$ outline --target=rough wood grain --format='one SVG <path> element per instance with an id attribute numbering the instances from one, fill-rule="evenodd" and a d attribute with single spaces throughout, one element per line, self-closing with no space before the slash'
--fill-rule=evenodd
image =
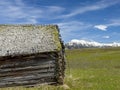
<path id="1" fill-rule="evenodd" d="M 64 79 L 65 67 L 64 49 L 64 45 L 62 41 L 59 33 L 59 29 L 57 25 L 11 25 L 0 25 L 0 88 L 3 87 L 22 86 L 33 86 L 37 84 L 63 84 Z"/>
<path id="2" fill-rule="evenodd" d="M 3 56 L 0 61 L 1 62 L 0 65 L 0 87 L 10 86 L 23 85 L 28 85 L 44 83 L 48 83 L 52 82 L 56 83 L 56 64 L 55 66 L 56 62 L 55 60 L 56 56 L 56 53 L 45 53 L 41 54 L 36 54 L 24 56 L 24 57 L 21 56 L 17 57 L 19 56 L 13 57 L 7 57 L 3 59 Z"/>

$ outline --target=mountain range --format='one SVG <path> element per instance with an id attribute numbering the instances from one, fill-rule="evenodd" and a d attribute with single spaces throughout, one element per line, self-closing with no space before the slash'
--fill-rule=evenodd
<path id="1" fill-rule="evenodd" d="M 101 43 L 93 41 L 81 40 L 74 39 L 69 42 L 65 44 L 65 47 L 69 49 L 74 48 L 99 48 L 112 47 L 120 47 L 120 43 L 112 42 L 114 43 Z"/>

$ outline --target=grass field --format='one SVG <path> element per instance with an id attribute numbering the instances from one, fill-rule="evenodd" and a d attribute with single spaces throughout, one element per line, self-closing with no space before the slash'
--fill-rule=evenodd
<path id="1" fill-rule="evenodd" d="M 11 88 L 5 89 L 7 88 L 0 89 L 1 90 L 62 90 L 66 89 L 73 90 L 120 90 L 120 48 L 107 48 L 101 49 L 90 48 L 86 49 L 82 49 L 70 50 L 66 50 L 67 68 L 66 70 L 65 85 L 61 86 L 50 86 L 46 85 L 35 87 L 37 88 L 25 88 L 19 87 Z"/>
<path id="2" fill-rule="evenodd" d="M 72 81 L 68 81 L 66 82 L 72 90 L 120 90 L 120 48 L 108 48 L 106 49 L 88 49 L 70 50 L 66 51 L 67 53 L 67 58 L 69 61 L 70 70 L 71 78 Z"/>

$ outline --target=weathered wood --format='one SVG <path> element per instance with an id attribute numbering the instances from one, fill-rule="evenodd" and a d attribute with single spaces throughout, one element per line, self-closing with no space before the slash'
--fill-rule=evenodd
<path id="1" fill-rule="evenodd" d="M 15 72 L 20 71 L 18 72 L 23 71 L 29 70 L 27 71 L 37 70 L 46 69 L 53 68 L 55 66 L 53 62 L 46 62 L 48 63 L 40 64 L 35 64 L 28 66 L 26 66 L 22 67 L 24 66 L 20 67 L 11 67 L 3 68 L 3 66 L 1 70 L 0 68 L 0 73 L 12 72 L 10 71 Z M 35 67 L 35 65 L 36 65 L 36 66 Z"/>
<path id="2" fill-rule="evenodd" d="M 54 84 L 52 83 L 56 84 L 56 81 L 54 79 L 54 75 L 53 77 L 49 77 L 45 78 L 43 76 L 41 80 L 40 78 L 33 80 L 19 81 L 11 82 L 7 82 L 3 83 L 5 82 L 0 83 L 1 88 L 2 87 L 6 87 L 17 86 L 34 86 L 36 84 L 44 84 L 42 83 L 47 84 Z"/>
<path id="3" fill-rule="evenodd" d="M 63 84 L 64 78 L 65 64 L 64 51 L 64 47 L 63 43 L 60 38 L 58 26 L 54 25 L 47 26 L 33 25 L 0 25 L 0 70 L 0 88 L 2 87 L 21 86 L 32 86 L 38 84 Z"/>
<path id="4" fill-rule="evenodd" d="M 18 72 L 11 72 L 13 73 L 9 72 L 5 73 L 1 75 L 0 74 L 0 78 L 3 77 L 18 76 L 21 76 L 30 74 L 34 74 L 39 73 L 37 74 L 42 73 L 49 73 L 53 72 L 53 74 L 55 70 L 53 69 L 55 68 L 50 68 L 52 69 L 47 70 L 49 69 L 39 70 L 26 71 L 28 72 L 24 71 Z"/>
<path id="5" fill-rule="evenodd" d="M 3 59 L 3 57 L 1 57 L 2 59 L 0 61 L 1 62 L 0 65 L 0 87 L 6 86 L 7 84 L 7 86 L 22 85 L 31 85 L 32 83 L 37 84 L 49 82 L 56 82 L 55 76 L 56 78 L 56 72 L 55 74 L 56 70 L 56 64 L 55 66 L 56 62 L 55 59 L 57 54 L 53 52 L 50 53 L 45 53 L 33 55 L 29 55 L 22 57 L 23 56 L 15 57 L 17 56 L 13 57 L 10 56 Z M 48 79 L 51 81 L 46 80 Z M 52 79 L 49 79 L 50 77 Z M 44 78 L 45 80 L 43 80 Z"/>

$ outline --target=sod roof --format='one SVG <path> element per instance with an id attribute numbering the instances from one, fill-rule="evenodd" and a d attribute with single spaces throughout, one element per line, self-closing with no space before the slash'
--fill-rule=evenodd
<path id="1" fill-rule="evenodd" d="M 23 54 L 30 54 L 37 53 L 50 52 L 59 51 L 61 48 L 61 44 L 60 39 L 59 30 L 57 25 L 0 25 L 0 56 L 16 55 Z"/>

